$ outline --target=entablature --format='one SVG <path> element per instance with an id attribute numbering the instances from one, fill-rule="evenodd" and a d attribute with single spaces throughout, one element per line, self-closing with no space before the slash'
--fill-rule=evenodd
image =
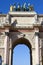
<path id="1" fill-rule="evenodd" d="M 9 12 L 6 16 L 5 14 L 3 15 L 0 14 L 0 22 L 1 20 L 0 25 L 0 31 L 2 29 L 6 30 L 4 29 L 14 29 L 12 30 L 19 29 L 31 29 L 31 30 L 35 28 L 35 27 L 41 29 L 39 30 L 43 31 L 43 15 L 37 15 L 37 13 L 33 11 L 26 12 L 25 10 L 25 12 L 23 11 L 24 12 L 20 11 L 21 12 L 17 11 L 18 12 L 15 11 L 13 12 Z M 3 19 L 3 20 L 2 21 L 2 19 Z"/>

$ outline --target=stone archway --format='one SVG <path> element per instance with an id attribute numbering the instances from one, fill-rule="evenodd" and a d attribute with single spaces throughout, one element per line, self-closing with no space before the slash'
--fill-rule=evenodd
<path id="1" fill-rule="evenodd" d="M 13 55 L 13 49 L 19 44 L 25 44 L 30 50 L 30 65 L 32 65 L 32 47 L 30 43 L 27 39 L 23 38 L 21 38 L 17 39 L 17 40 L 13 42 L 12 47 L 12 57 Z M 12 58 L 13 60 L 13 57 Z M 12 62 L 12 61 L 11 60 L 11 62 Z"/>

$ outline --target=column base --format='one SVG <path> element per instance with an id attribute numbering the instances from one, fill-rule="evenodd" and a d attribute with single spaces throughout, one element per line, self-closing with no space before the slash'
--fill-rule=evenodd
<path id="1" fill-rule="evenodd" d="M 7 65 L 9 64 L 5 64 L 3 65 Z"/>
<path id="2" fill-rule="evenodd" d="M 37 64 L 35 65 L 39 65 L 41 64 Z"/>

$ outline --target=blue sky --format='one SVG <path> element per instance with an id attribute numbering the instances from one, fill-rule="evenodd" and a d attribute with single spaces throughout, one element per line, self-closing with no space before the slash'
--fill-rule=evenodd
<path id="1" fill-rule="evenodd" d="M 30 52 L 29 48 L 25 45 L 23 45 L 25 44 L 21 45 L 20 44 L 16 46 L 13 51 L 13 65 L 30 65 Z"/>
<path id="2" fill-rule="evenodd" d="M 9 11 L 10 5 L 13 5 L 14 3 L 18 3 L 16 4 L 20 3 L 21 5 L 24 4 L 25 1 L 27 4 L 29 3 L 34 5 L 34 10 L 39 14 L 43 14 L 43 0 L 0 0 L 0 12 L 4 13 L 8 13 Z"/>

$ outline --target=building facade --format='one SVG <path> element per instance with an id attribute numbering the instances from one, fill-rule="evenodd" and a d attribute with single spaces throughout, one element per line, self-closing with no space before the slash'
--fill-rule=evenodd
<path id="1" fill-rule="evenodd" d="M 2 63 L 2 65 L 12 65 L 12 60 L 13 48 L 17 45 L 21 43 L 25 44 L 26 45 L 30 48 L 30 65 L 43 65 L 43 15 L 40 14 L 40 15 L 33 11 L 27 12 L 26 11 L 24 12 L 19 11 L 21 12 L 12 12 L 14 11 L 10 12 L 7 14 L 0 14 L 0 60 Z"/>

